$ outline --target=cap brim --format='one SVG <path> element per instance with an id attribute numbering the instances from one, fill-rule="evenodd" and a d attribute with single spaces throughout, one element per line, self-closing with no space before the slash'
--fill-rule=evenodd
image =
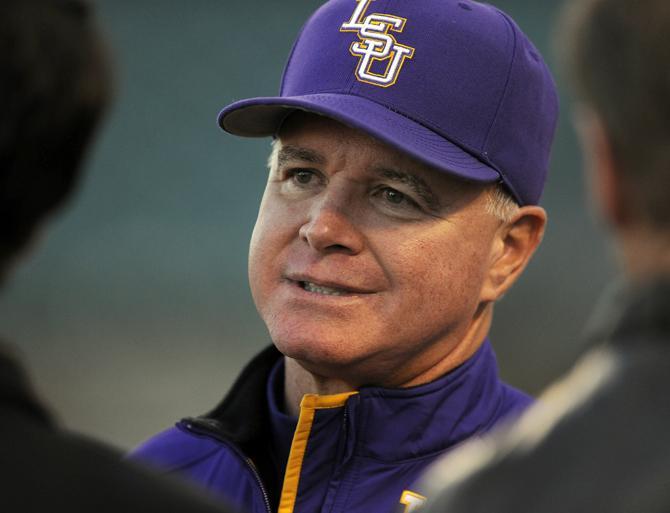
<path id="1" fill-rule="evenodd" d="M 326 116 L 363 131 L 406 153 L 423 162 L 445 172 L 467 180 L 490 183 L 500 179 L 500 174 L 493 168 L 439 134 L 416 122 L 375 102 L 357 96 L 337 94 L 316 94 L 290 97 L 265 97 L 242 100 L 234 103 L 223 109 L 219 115 L 219 124 L 226 131 L 235 135 L 250 137 L 274 136 L 288 115 L 296 110 L 302 110 Z"/>

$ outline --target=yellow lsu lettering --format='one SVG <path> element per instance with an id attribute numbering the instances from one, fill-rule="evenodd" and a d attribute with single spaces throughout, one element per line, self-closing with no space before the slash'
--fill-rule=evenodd
<path id="1" fill-rule="evenodd" d="M 405 506 L 403 513 L 417 513 L 420 508 L 422 507 L 426 500 L 426 497 L 408 490 L 404 490 L 402 494 L 399 502 Z"/>
<path id="2" fill-rule="evenodd" d="M 400 33 L 404 30 L 407 19 L 387 14 L 366 14 L 370 4 L 375 0 L 356 0 L 357 5 L 350 19 L 342 24 L 340 32 L 356 32 L 359 40 L 352 43 L 350 47 L 350 53 L 359 59 L 356 74 L 357 79 L 362 82 L 382 87 L 388 87 L 395 84 L 405 60 L 413 58 L 415 49 L 405 45 L 399 44 L 393 35 L 389 31 Z M 375 72 L 372 68 L 380 62 L 382 69 Z"/>

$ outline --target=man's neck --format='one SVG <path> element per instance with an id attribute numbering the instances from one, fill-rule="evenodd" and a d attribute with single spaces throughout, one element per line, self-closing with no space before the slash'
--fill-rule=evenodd
<path id="1" fill-rule="evenodd" d="M 289 357 L 285 357 L 285 402 L 287 413 L 294 416 L 298 416 L 300 412 L 300 404 L 302 399 L 305 394 L 329 395 L 350 392 L 356 389 L 356 387 L 341 380 L 315 375 L 301 366 L 299 362 Z"/>

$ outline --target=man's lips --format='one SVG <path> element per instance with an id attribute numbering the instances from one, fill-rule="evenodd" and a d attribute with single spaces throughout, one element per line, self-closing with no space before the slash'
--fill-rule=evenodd
<path id="1" fill-rule="evenodd" d="M 290 282 L 309 292 L 325 295 L 334 296 L 356 295 L 369 294 L 374 293 L 374 290 L 337 281 L 300 274 L 291 274 L 285 277 Z"/>

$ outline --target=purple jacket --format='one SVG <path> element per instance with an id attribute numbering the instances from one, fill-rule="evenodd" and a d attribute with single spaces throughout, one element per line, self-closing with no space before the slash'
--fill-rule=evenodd
<path id="1" fill-rule="evenodd" d="M 251 513 L 317 513 L 373 513 L 412 512 L 425 498 L 411 491 L 419 476 L 429 464 L 468 437 L 488 431 L 505 416 L 518 412 L 530 404 L 531 398 L 499 381 L 495 356 L 487 340 L 473 357 L 453 371 L 431 383 L 406 389 L 361 388 L 357 393 L 328 396 L 306 395 L 302 402 L 300 416 L 291 446 L 285 476 L 280 476 L 271 458 L 272 422 L 267 392 L 268 377 L 281 355 L 273 348 L 266 349 L 246 367 L 224 400 L 211 412 L 201 417 L 185 419 L 141 445 L 131 456 L 170 472 L 181 474 L 225 498 L 232 505 Z"/>

